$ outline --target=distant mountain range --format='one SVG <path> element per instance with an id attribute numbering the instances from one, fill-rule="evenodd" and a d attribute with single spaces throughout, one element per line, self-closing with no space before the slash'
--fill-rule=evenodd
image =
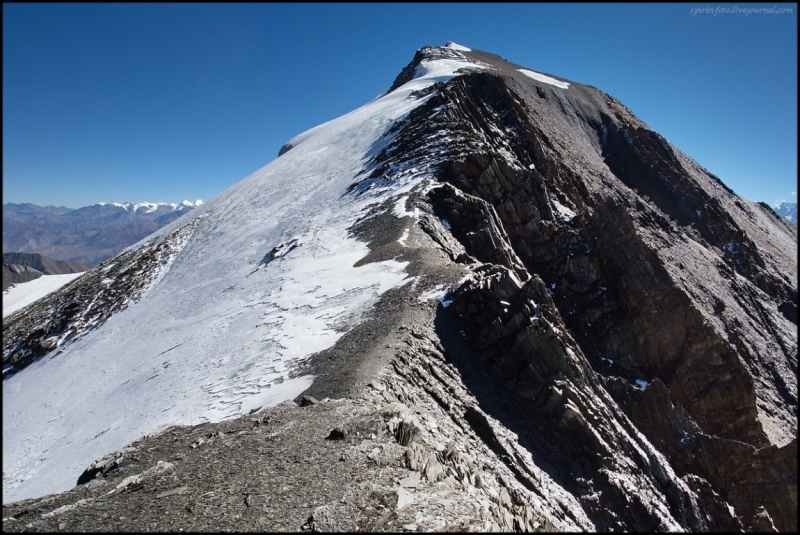
<path id="1" fill-rule="evenodd" d="M 2 286 L 3 292 L 12 285 L 34 280 L 44 275 L 56 275 L 86 272 L 91 266 L 83 263 L 57 260 L 35 253 L 4 253 L 2 267 Z"/>
<path id="2" fill-rule="evenodd" d="M 193 203 L 188 201 L 180 203 L 100 203 L 76 209 L 52 206 L 43 207 L 28 203 L 21 204 L 7 203 L 3 205 L 3 253 L 12 252 L 38 253 L 49 257 L 95 265 L 111 257 L 201 204 L 203 200 L 198 200 Z"/>
<path id="3" fill-rule="evenodd" d="M 798 223 L 797 216 L 797 203 L 781 202 L 774 209 L 777 213 L 795 225 L 799 224 Z"/>

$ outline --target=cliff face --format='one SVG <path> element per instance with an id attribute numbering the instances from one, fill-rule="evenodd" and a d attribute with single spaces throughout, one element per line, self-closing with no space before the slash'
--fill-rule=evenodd
<path id="1" fill-rule="evenodd" d="M 167 434 L 145 438 L 88 471 L 78 488 L 56 497 L 4 506 L 5 527 L 92 529 L 91 526 L 142 529 L 113 519 L 143 510 L 155 528 L 351 529 L 740 530 L 797 530 L 797 230 L 768 209 L 743 199 L 648 127 L 617 101 L 597 89 L 529 71 L 490 54 L 457 47 L 422 48 L 390 88 L 395 92 L 437 62 L 458 60 L 475 66 L 409 95 L 420 102 L 376 140 L 343 197 L 364 198 L 400 183 L 410 185 L 370 204 L 348 230 L 370 250 L 355 266 L 397 259 L 415 282 L 385 292 L 357 325 L 294 372 L 316 377 L 297 405 L 288 403 L 221 424 L 174 428 Z M 16 351 L 32 363 L 43 351 L 30 336 Z M 230 472 L 212 461 L 222 452 L 248 473 Z M 302 139 L 283 148 L 281 159 L 303 149 Z M 266 263 L 279 261 L 293 249 L 276 247 Z M 301 501 L 280 497 L 301 481 Z M 287 470 L 290 455 L 301 464 Z M 24 354 L 24 343 L 39 349 Z M 123 483 L 137 473 L 136 485 Z"/>

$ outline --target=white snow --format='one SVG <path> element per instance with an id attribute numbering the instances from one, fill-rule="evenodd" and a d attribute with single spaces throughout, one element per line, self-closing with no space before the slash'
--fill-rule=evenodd
<path id="1" fill-rule="evenodd" d="M 142 208 L 146 208 L 145 213 L 149 213 L 153 212 L 157 210 L 159 205 L 156 203 L 143 202 L 145 203 L 134 204 L 133 207 L 134 211 L 137 211 Z M 172 204 L 171 207 L 175 210 L 176 205 Z"/>
<path id="2" fill-rule="evenodd" d="M 551 196 L 550 200 L 556 212 L 568 220 L 573 219 L 576 215 L 574 211 L 568 207 L 562 204 L 555 198 Z"/>
<path id="3" fill-rule="evenodd" d="M 3 292 L 2 302 L 3 310 L 3 318 L 59 289 L 66 284 L 83 275 L 83 273 L 75 274 L 45 275 L 28 282 L 15 284 Z"/>
<path id="4" fill-rule="evenodd" d="M 420 295 L 418 299 L 421 302 L 423 302 L 434 299 L 440 302 L 445 308 L 451 304 L 452 300 L 445 299 L 446 295 L 450 290 L 450 288 L 444 288 L 440 285 L 427 292 Z"/>
<path id="5" fill-rule="evenodd" d="M 155 211 L 162 206 L 168 206 L 172 208 L 172 210 L 182 210 L 186 208 L 191 208 L 198 207 L 204 203 L 201 199 L 198 199 L 193 203 L 187 200 L 182 201 L 181 203 L 149 202 L 133 203 L 129 202 L 123 203 L 115 203 L 100 202 L 95 204 L 97 205 L 104 206 L 108 204 L 125 209 L 127 211 L 132 210 L 137 213 L 140 209 L 145 209 L 143 213 L 150 213 Z"/>
<path id="6" fill-rule="evenodd" d="M 469 52 L 473 51 L 469 48 L 450 41 L 445 46 L 448 48 L 455 50 L 466 52 Z"/>
<path id="7" fill-rule="evenodd" d="M 414 207 L 412 211 L 409 211 L 405 208 L 408 197 L 407 195 L 399 196 L 393 208 L 393 213 L 396 217 L 400 217 L 400 218 L 408 216 L 418 220 L 419 217 L 419 211 L 417 207 Z"/>
<path id="8" fill-rule="evenodd" d="M 410 230 L 407 228 L 408 229 L 404 229 L 404 231 L 401 237 L 397 240 L 403 248 L 404 247 L 408 247 L 405 242 L 408 239 Z"/>
<path id="9" fill-rule="evenodd" d="M 431 80 L 431 83 L 440 82 L 446 82 L 456 74 L 459 69 L 478 70 L 486 69 L 484 67 L 471 62 L 449 59 L 440 59 L 436 60 L 424 60 L 416 67 L 415 74 L 415 79 L 405 85 L 413 84 L 416 80 Z"/>
<path id="10" fill-rule="evenodd" d="M 295 137 L 292 150 L 155 234 L 162 238 L 196 218 L 203 217 L 169 265 L 139 300 L 78 340 L 42 358 L 3 382 L 3 501 L 8 502 L 71 489 L 80 473 L 93 461 L 166 424 L 191 424 L 228 418 L 295 397 L 311 384 L 312 376 L 289 377 L 303 359 L 331 345 L 366 314 L 384 291 L 410 281 L 403 270 L 407 264 L 392 260 L 352 267 L 370 252 L 366 245 L 348 236 L 347 230 L 373 204 L 395 198 L 425 178 L 424 171 L 407 169 L 400 178 L 358 195 L 346 193 L 377 147 L 385 146 L 384 132 L 428 98 L 410 97 L 410 93 L 452 77 L 459 68 L 480 68 L 464 61 L 426 61 L 417 68 L 415 79 L 364 106 Z M 271 260 L 272 248 L 297 236 L 301 245 Z"/>
<path id="11" fill-rule="evenodd" d="M 521 73 L 535 80 L 555 86 L 564 89 L 568 89 L 570 84 L 540 73 L 526 69 L 516 69 Z"/>

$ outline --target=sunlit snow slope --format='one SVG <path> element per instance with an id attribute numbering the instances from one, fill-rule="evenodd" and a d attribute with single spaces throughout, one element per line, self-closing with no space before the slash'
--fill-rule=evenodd
<path id="1" fill-rule="evenodd" d="M 411 93 L 453 76 L 458 69 L 477 66 L 450 59 L 427 62 L 417 68 L 416 78 L 397 89 L 342 117 L 315 128 L 291 141 L 291 151 L 157 233 L 163 237 L 197 217 L 202 218 L 163 276 L 139 300 L 57 354 L 44 356 L 3 383 L 3 502 L 70 489 L 90 462 L 165 424 L 216 421 L 294 397 L 309 386 L 313 377 L 289 377 L 299 361 L 331 345 L 388 289 L 408 282 L 402 262 L 390 261 L 351 267 L 368 252 L 367 247 L 347 236 L 347 230 L 369 204 L 406 190 L 424 177 L 412 169 L 395 182 L 357 196 L 346 191 L 368 164 L 368 158 L 388 142 L 383 136 L 392 124 L 425 100 Z"/>
<path id="2" fill-rule="evenodd" d="M 54 275 L 46 275 L 30 281 L 16 284 L 4 291 L 2 299 L 3 309 L 2 315 L 5 317 L 22 308 L 38 300 L 84 274 L 82 273 L 74 273 Z"/>

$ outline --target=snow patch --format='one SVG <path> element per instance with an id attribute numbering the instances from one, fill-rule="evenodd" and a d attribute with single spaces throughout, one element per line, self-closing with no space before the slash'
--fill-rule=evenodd
<path id="1" fill-rule="evenodd" d="M 568 89 L 570 84 L 540 73 L 526 69 L 516 69 L 520 72 L 526 76 L 535 80 L 555 86 L 564 89 Z"/>
<path id="2" fill-rule="evenodd" d="M 404 247 L 408 247 L 405 242 L 408 239 L 410 230 L 408 229 L 404 229 L 404 231 L 401 237 L 397 240 L 400 244 L 400 245 Z"/>
<path id="3" fill-rule="evenodd" d="M 448 287 L 443 289 L 442 285 L 439 285 L 427 292 L 420 295 L 418 299 L 419 302 L 424 302 L 430 300 L 435 299 L 441 303 L 443 307 L 447 307 L 454 301 L 446 299 L 446 297 L 451 288 Z"/>
<path id="4" fill-rule="evenodd" d="M 470 52 L 473 50 L 469 48 L 458 44 L 451 41 L 449 41 L 444 47 L 449 48 L 455 50 L 466 52 Z"/>
<path id="5" fill-rule="evenodd" d="M 422 82 L 431 82 L 426 84 L 425 87 L 437 82 L 447 82 L 458 74 L 458 70 L 482 70 L 487 68 L 472 62 L 450 59 L 438 59 L 436 60 L 424 60 L 416 67 L 414 79 L 405 85 Z"/>
<path id="6" fill-rule="evenodd" d="M 642 379 L 636 379 L 635 381 L 636 387 L 642 390 L 645 390 L 649 383 Z"/>
<path id="7" fill-rule="evenodd" d="M 27 282 L 14 284 L 3 292 L 2 302 L 3 306 L 3 318 L 4 318 L 55 291 L 84 274 L 80 273 L 55 275 L 44 275 L 36 279 Z"/>
<path id="8" fill-rule="evenodd" d="M 412 217 L 415 219 L 419 219 L 419 211 L 416 206 L 410 211 L 406 210 L 406 202 L 409 196 L 405 195 L 401 195 L 397 200 L 393 208 L 392 214 L 399 218 L 406 217 Z"/>

